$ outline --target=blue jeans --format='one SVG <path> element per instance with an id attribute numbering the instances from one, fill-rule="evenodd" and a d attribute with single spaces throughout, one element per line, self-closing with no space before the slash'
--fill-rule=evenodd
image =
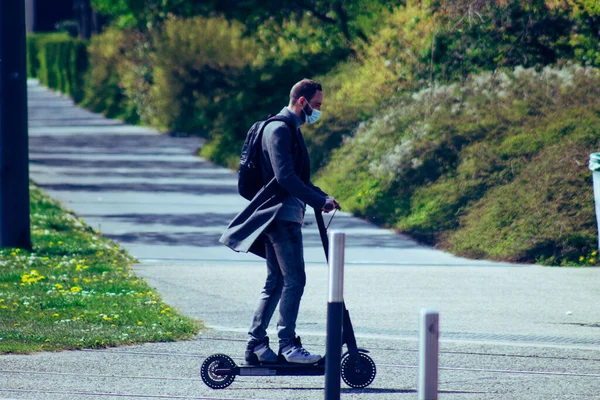
<path id="1" fill-rule="evenodd" d="M 260 296 L 258 306 L 254 315 L 251 327 L 249 331 L 250 340 L 260 341 L 265 337 L 267 328 L 276 308 L 279 302 L 279 319 L 277 326 L 280 348 L 293 344 L 296 335 L 295 330 L 299 307 L 306 281 L 305 269 L 303 255 L 303 247 L 300 223 L 278 220 L 274 220 L 265 231 L 267 274 L 266 282 Z"/>

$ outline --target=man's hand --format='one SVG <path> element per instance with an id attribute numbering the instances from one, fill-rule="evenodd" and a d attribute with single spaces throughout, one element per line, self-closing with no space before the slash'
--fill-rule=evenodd
<path id="1" fill-rule="evenodd" d="M 334 209 L 342 210 L 341 209 L 341 207 L 339 203 L 332 197 L 328 197 L 327 196 L 325 205 L 322 207 L 322 211 L 326 213 L 328 213 Z"/>

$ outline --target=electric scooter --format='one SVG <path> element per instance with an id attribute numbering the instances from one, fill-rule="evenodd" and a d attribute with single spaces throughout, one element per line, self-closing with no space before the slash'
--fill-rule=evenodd
<path id="1" fill-rule="evenodd" d="M 325 374 L 325 357 L 321 358 L 316 364 L 303 364 L 289 363 L 280 357 L 279 363 L 273 364 L 260 363 L 256 365 L 241 364 L 237 366 L 232 358 L 225 354 L 213 354 L 204 360 L 201 367 L 201 378 L 206 385 L 214 389 L 224 389 L 233 383 L 236 376 L 321 376 Z M 376 365 L 368 354 L 368 350 L 358 348 L 349 313 L 344 303 L 342 341 L 342 346 L 346 343 L 347 350 L 341 358 L 341 377 L 346 384 L 353 388 L 364 388 L 372 383 L 376 375 Z M 328 260 L 328 241 L 327 232 L 321 211 L 315 209 L 315 215 L 326 258 Z"/>

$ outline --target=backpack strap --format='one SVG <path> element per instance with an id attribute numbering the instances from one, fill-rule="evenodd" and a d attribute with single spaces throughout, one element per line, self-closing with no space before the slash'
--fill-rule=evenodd
<path id="1" fill-rule="evenodd" d="M 294 134 L 296 129 L 295 125 L 292 125 L 288 118 L 279 115 L 275 115 L 273 116 L 269 116 L 268 118 L 263 125 L 262 130 L 264 130 L 264 129 L 268 123 L 276 121 L 284 122 L 290 130 L 291 133 Z"/>
<path id="2" fill-rule="evenodd" d="M 271 114 L 264 122 L 261 127 L 253 143 L 254 143 L 253 147 L 256 149 L 262 149 L 262 138 L 264 130 L 268 123 L 276 121 L 283 122 L 286 124 L 292 135 L 292 140 L 298 145 L 298 140 L 297 135 L 295 131 L 295 126 L 291 125 L 290 121 L 286 118 L 279 115 L 275 115 Z"/>

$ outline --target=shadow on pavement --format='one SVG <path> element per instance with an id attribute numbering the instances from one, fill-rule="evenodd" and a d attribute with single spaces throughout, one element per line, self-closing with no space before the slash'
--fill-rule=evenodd
<path id="1" fill-rule="evenodd" d="M 80 154 L 83 148 L 88 152 L 91 150 L 106 150 L 102 153 L 109 155 L 114 153 L 115 147 L 115 143 L 119 143 L 119 152 L 126 150 L 126 154 L 150 154 L 154 155 L 167 154 L 173 154 L 174 149 L 182 154 L 190 155 L 193 151 L 189 149 L 194 149 L 200 144 L 201 140 L 197 138 L 178 138 L 175 141 L 171 136 L 165 135 L 142 135 L 120 134 L 98 134 L 98 135 L 34 136 L 30 138 L 31 147 L 35 149 L 35 153 L 42 154 L 67 153 Z"/>
<path id="2" fill-rule="evenodd" d="M 417 393 L 417 390 L 413 389 L 399 389 L 377 388 L 351 389 L 353 388 L 342 388 L 341 391 L 342 394 L 378 394 L 391 393 L 408 394 Z M 325 389 L 322 387 L 309 387 L 293 388 L 287 387 L 283 388 L 263 387 L 241 388 L 236 388 L 232 387 L 227 390 L 243 391 L 250 390 L 271 390 L 298 391 L 322 391 Z M 446 393 L 473 393 L 471 392 L 451 392 L 447 391 Z"/>
<path id="3" fill-rule="evenodd" d="M 234 176 L 222 173 L 216 173 L 211 169 L 199 169 L 194 171 L 181 172 L 177 172 L 175 176 L 172 171 L 154 171 L 148 172 L 126 171 L 65 171 L 63 175 L 74 177 L 90 177 L 95 176 L 108 178 L 113 177 L 139 178 L 148 179 L 171 178 L 175 177 L 179 179 L 190 178 L 212 179 L 217 180 L 230 178 L 235 180 Z"/>
<path id="4" fill-rule="evenodd" d="M 154 168 L 184 170 L 196 169 L 204 167 L 213 167 L 214 165 L 206 161 L 199 159 L 194 162 L 186 162 L 154 160 L 103 160 L 77 159 L 77 160 L 66 158 L 53 158 L 37 159 L 33 158 L 29 163 L 51 167 L 95 168 L 95 169 L 128 168 L 151 169 Z"/>
<path id="5" fill-rule="evenodd" d="M 103 218 L 123 222 L 138 224 L 157 224 L 184 227 L 182 226 L 193 227 L 208 227 L 219 226 L 225 228 L 236 215 L 236 213 L 226 214 L 205 213 L 203 214 L 124 214 L 104 215 Z"/>
<path id="6" fill-rule="evenodd" d="M 38 185 L 43 189 L 55 191 L 70 191 L 98 193 L 117 192 L 140 192 L 163 193 L 181 193 L 199 195 L 204 195 L 209 194 L 213 195 L 226 194 L 237 194 L 237 187 L 233 186 L 190 185 L 157 184 L 141 183 L 124 183 L 122 184 L 99 184 L 95 185 L 89 184 L 44 184 Z"/>
<path id="7" fill-rule="evenodd" d="M 104 234 L 112 240 L 123 243 L 133 243 L 155 245 L 182 246 L 209 247 L 216 246 L 222 246 L 218 241 L 223 232 L 185 232 L 171 233 L 149 232 L 131 232 L 123 234 Z M 413 243 L 394 236 L 377 236 L 355 235 L 346 235 L 346 245 L 350 247 L 381 248 L 393 248 L 398 249 L 402 248 L 406 249 L 420 247 Z M 318 247 L 322 246 L 321 240 L 318 233 L 303 232 L 303 237 L 304 245 L 308 247 Z M 227 224 L 223 224 L 223 231 L 224 231 Z"/>

